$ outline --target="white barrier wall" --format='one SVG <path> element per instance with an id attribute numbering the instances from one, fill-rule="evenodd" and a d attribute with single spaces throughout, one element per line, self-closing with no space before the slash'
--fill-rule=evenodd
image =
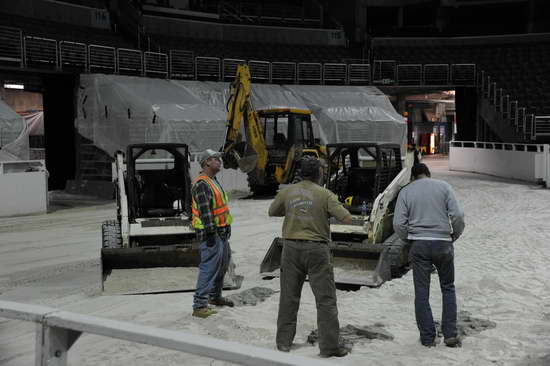
<path id="1" fill-rule="evenodd" d="M 449 154 L 449 169 L 456 171 L 465 171 L 491 175 L 505 178 L 509 178 L 532 182 L 537 182 L 544 181 L 548 187 L 550 175 L 550 145 L 494 143 L 489 142 L 452 141 Z"/>
<path id="2" fill-rule="evenodd" d="M 5 216 L 23 215 L 27 214 L 46 213 L 48 208 L 48 179 L 44 161 L 38 160 L 36 161 L 8 161 L 0 162 L 0 217 Z"/>

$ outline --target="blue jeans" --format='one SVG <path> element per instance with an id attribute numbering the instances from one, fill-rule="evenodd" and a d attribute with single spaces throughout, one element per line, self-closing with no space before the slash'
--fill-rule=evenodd
<path id="1" fill-rule="evenodd" d="M 224 276 L 228 268 L 231 254 L 230 246 L 228 240 L 222 239 L 219 235 L 215 235 L 215 244 L 208 247 L 208 240 L 202 241 L 199 247 L 201 258 L 201 262 L 199 265 L 199 271 L 193 303 L 193 309 L 206 307 L 210 298 L 212 299 L 221 297 L 224 280 Z"/>
<path id="2" fill-rule="evenodd" d="M 430 241 L 418 240 L 413 242 L 409 254 L 413 272 L 413 276 L 415 291 L 415 312 L 417 324 L 420 334 L 420 339 L 422 344 L 429 344 L 433 342 L 436 336 L 436 331 L 429 301 L 430 285 L 430 276 L 434 264 L 437 269 L 442 295 L 442 330 L 445 338 L 457 337 L 457 313 L 456 296 L 454 282 L 454 248 L 452 242 L 446 241 Z"/>

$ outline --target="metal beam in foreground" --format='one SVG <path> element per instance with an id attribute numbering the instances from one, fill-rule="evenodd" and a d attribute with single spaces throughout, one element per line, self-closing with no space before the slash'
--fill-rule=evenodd
<path id="1" fill-rule="evenodd" d="M 67 366 L 67 354 L 70 348 L 82 333 L 89 333 L 169 349 L 243 365 L 286 366 L 329 366 L 335 364 L 324 360 L 309 358 L 258 347 L 172 330 L 163 329 L 120 321 L 73 313 L 52 308 L 6 301 L 0 301 L 0 317 L 28 321 L 37 322 L 36 366 Z"/>

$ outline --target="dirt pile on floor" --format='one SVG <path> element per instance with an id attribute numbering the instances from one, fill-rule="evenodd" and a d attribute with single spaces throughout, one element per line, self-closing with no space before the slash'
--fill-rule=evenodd
<path id="1" fill-rule="evenodd" d="M 347 325 L 340 329 L 340 336 L 341 340 L 340 343 L 349 349 L 356 343 L 361 341 L 377 339 L 382 340 L 393 340 L 394 336 L 386 330 L 384 329 L 384 325 L 380 323 L 376 323 L 373 325 L 359 326 Z M 306 341 L 311 344 L 315 344 L 318 340 L 318 329 L 311 331 Z"/>
<path id="2" fill-rule="evenodd" d="M 460 311 L 457 315 L 457 321 L 458 335 L 463 337 L 472 335 L 477 334 L 483 331 L 488 329 L 492 329 L 496 327 L 496 323 L 489 320 L 481 319 L 470 316 L 472 315 L 467 311 Z M 439 321 L 435 321 L 437 332 L 438 338 L 443 336 L 441 328 L 441 325 Z"/>
<path id="3" fill-rule="evenodd" d="M 269 288 L 261 287 L 254 287 L 235 294 L 229 295 L 228 298 L 232 300 L 236 306 L 242 306 L 249 305 L 254 306 L 261 302 L 265 301 L 269 297 L 275 293 L 276 291 Z"/>

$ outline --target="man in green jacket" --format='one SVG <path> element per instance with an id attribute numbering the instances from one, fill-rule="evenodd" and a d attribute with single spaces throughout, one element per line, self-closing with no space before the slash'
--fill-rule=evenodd
<path id="1" fill-rule="evenodd" d="M 331 256 L 328 244 L 331 240 L 329 222 L 331 216 L 350 225 L 352 221 L 351 214 L 346 210 L 333 193 L 317 184 L 320 176 L 320 161 L 314 157 L 306 156 L 301 159 L 301 171 L 304 181 L 291 185 L 277 194 L 269 209 L 269 216 L 284 216 L 283 231 L 283 249 L 281 263 L 280 285 L 281 289 L 278 315 L 276 343 L 280 351 L 289 352 L 296 332 L 297 315 L 303 283 L 308 275 L 310 285 L 316 300 L 320 355 L 322 357 L 344 357 L 349 351 L 339 344 L 339 326 L 334 277 Z"/>

